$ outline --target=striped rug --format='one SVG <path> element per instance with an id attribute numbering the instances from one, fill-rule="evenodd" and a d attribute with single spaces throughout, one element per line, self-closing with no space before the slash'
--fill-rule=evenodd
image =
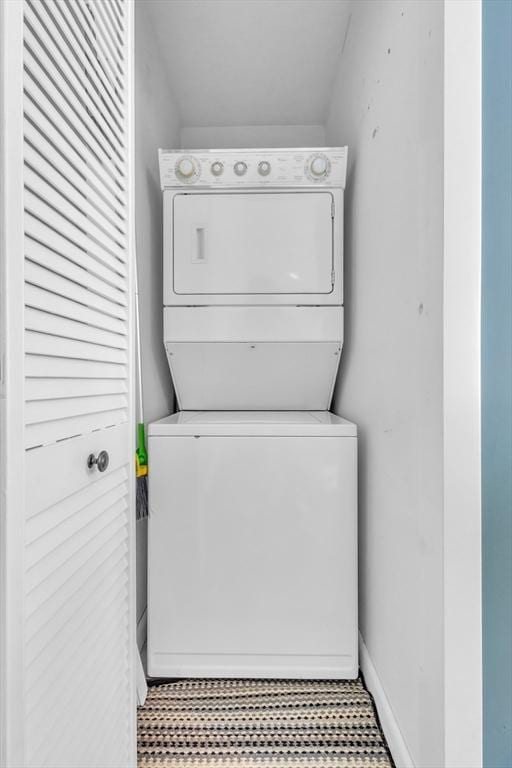
<path id="1" fill-rule="evenodd" d="M 139 709 L 138 718 L 138 768 L 301 768 L 392 768 L 393 764 L 376 718 L 372 699 L 360 679 L 352 681 L 202 680 L 183 680 L 151 686 L 145 705 Z"/>

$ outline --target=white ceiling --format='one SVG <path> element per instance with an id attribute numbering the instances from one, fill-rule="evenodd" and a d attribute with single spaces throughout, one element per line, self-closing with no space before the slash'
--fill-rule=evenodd
<path id="1" fill-rule="evenodd" d="M 168 72 L 169 82 L 179 110 L 182 124 L 190 126 L 320 124 L 325 120 L 336 68 L 342 50 L 349 13 L 350 0 L 138 0 L 143 3 L 144 11 L 152 15 L 154 28 Z"/>

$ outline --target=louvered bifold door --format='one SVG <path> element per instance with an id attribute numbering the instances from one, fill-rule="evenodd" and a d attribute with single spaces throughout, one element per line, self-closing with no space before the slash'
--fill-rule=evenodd
<path id="1" fill-rule="evenodd" d="M 123 768 L 134 764 L 133 618 L 133 455 L 131 305 L 131 116 L 132 9 L 128 0 L 25 0 L 23 4 L 24 129 L 25 399 L 26 500 L 24 584 L 24 745 L 26 766 L 57 768 Z"/>

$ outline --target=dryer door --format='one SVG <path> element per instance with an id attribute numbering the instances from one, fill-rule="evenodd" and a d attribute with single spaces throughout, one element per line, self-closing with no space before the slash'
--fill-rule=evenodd
<path id="1" fill-rule="evenodd" d="M 333 197 L 329 191 L 300 193 L 210 193 L 179 194 L 174 197 L 173 223 L 174 237 L 173 281 L 175 294 L 189 295 L 328 294 L 333 291 Z"/>

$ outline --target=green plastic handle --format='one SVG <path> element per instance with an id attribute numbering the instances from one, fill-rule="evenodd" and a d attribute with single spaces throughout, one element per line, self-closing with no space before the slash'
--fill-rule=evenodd
<path id="1" fill-rule="evenodd" d="M 137 449 L 136 449 L 139 462 L 139 465 L 143 466 L 147 466 L 148 459 L 145 441 L 145 430 L 144 423 L 138 423 L 137 426 Z"/>

